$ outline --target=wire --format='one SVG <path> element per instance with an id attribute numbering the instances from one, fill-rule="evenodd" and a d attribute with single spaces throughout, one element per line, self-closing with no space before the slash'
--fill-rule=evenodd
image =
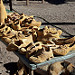
<path id="1" fill-rule="evenodd" d="M 61 30 L 72 37 L 75 36 L 69 33 L 63 29 L 59 27 L 55 26 L 57 25 L 52 24 L 45 19 L 41 17 L 37 16 L 33 16 L 41 19 L 42 19 L 47 23 L 54 27 L 55 27 Z"/>
<path id="2" fill-rule="evenodd" d="M 33 17 L 39 18 L 43 20 L 47 23 L 54 27 L 59 29 L 63 31 L 63 32 L 67 34 L 71 37 L 75 36 L 69 33 L 63 29 L 59 27 L 55 26 L 57 25 L 52 24 L 45 19 L 41 17 L 37 16 L 35 16 Z M 11 9 L 19 14 L 22 14 L 17 11 L 13 9 Z"/>

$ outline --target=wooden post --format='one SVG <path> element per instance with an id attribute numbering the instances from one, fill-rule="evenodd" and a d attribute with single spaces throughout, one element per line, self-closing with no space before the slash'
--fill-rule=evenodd
<path id="1" fill-rule="evenodd" d="M 12 0 L 9 0 L 10 11 L 12 11 Z"/>
<path id="2" fill-rule="evenodd" d="M 29 75 L 34 75 L 34 71 L 30 69 L 29 70 Z"/>
<path id="3" fill-rule="evenodd" d="M 26 0 L 26 5 L 29 5 L 29 0 Z"/>
<path id="4" fill-rule="evenodd" d="M 44 0 L 42 0 L 42 3 L 44 3 Z"/>

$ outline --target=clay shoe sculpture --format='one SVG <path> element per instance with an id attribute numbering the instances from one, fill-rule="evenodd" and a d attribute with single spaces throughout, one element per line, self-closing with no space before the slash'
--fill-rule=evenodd
<path id="1" fill-rule="evenodd" d="M 29 43 L 33 42 L 32 37 L 32 35 L 25 37 L 25 39 L 20 39 L 14 40 L 10 43 L 9 44 L 7 48 L 8 52 L 9 51 L 17 50 L 23 47 L 26 47 Z"/>
<path id="2" fill-rule="evenodd" d="M 74 75 L 75 73 L 75 66 L 70 63 L 71 62 L 64 61 L 62 62 L 58 62 L 51 64 L 48 68 L 48 72 L 47 70 L 48 74 L 49 75 Z"/>
<path id="3" fill-rule="evenodd" d="M 5 24 L 3 24 L 1 25 L 0 26 L 0 36 L 3 36 L 3 30 L 4 32 L 7 27 Z"/>
<path id="4" fill-rule="evenodd" d="M 25 21 L 26 23 L 25 19 L 27 19 L 29 17 L 23 14 L 21 14 L 19 20 L 20 20 L 20 24 L 23 24 L 21 23 Z"/>
<path id="5" fill-rule="evenodd" d="M 33 26 L 37 26 L 37 27 L 41 26 L 41 22 L 38 22 L 33 19 L 31 23 L 28 25 Z"/>
<path id="6" fill-rule="evenodd" d="M 60 45 L 72 43 L 75 41 L 75 37 L 70 37 L 72 38 L 54 38 L 52 39 L 53 41 L 56 45 Z"/>
<path id="7" fill-rule="evenodd" d="M 45 29 L 44 30 L 44 36 L 46 33 L 47 36 L 52 37 L 59 38 L 59 37 L 62 33 L 62 31 L 60 30 L 56 30 L 56 28 L 50 28 L 49 26 L 48 31 Z"/>
<path id="8" fill-rule="evenodd" d="M 75 49 L 75 42 L 73 43 L 63 45 L 59 45 L 57 48 L 53 49 L 53 53 L 56 55 L 65 55 L 70 51 L 74 49 Z"/>
<path id="9" fill-rule="evenodd" d="M 40 42 L 35 42 L 37 43 L 31 43 L 25 47 L 23 49 L 23 47 L 18 51 L 22 54 L 26 54 L 26 56 L 28 59 L 31 55 L 32 54 L 36 51 L 39 51 L 37 50 L 42 48 L 42 46 Z"/>
<path id="10" fill-rule="evenodd" d="M 33 55 L 36 53 L 34 52 L 36 52 L 40 49 L 42 49 L 42 43 L 41 42 L 37 42 L 35 43 L 34 44 L 34 45 L 30 47 L 31 46 L 28 47 L 26 53 L 26 57 L 28 58 Z"/>
<path id="11" fill-rule="evenodd" d="M 50 59 L 54 57 L 53 54 L 52 49 L 51 51 L 49 47 L 42 47 L 44 48 L 40 49 L 36 52 L 35 53 L 35 54 L 30 57 L 29 60 L 35 63 L 40 63 Z"/>
<path id="12" fill-rule="evenodd" d="M 20 22 L 21 21 L 17 20 L 13 23 L 12 28 L 15 30 L 21 30 Z"/>
<path id="13" fill-rule="evenodd" d="M 11 37 L 17 34 L 17 31 L 12 30 L 14 29 L 8 29 L 10 30 L 6 33 L 3 33 L 3 36 L 7 37 L 7 36 Z"/>
<path id="14" fill-rule="evenodd" d="M 15 31 L 15 34 L 11 32 L 10 35 L 2 37 L 2 40 L 8 44 L 11 42 L 12 42 L 13 38 L 14 40 L 19 39 L 25 39 L 25 36 L 24 35 L 20 33 Z"/>
<path id="15" fill-rule="evenodd" d="M 64 68 L 62 64 L 61 66 L 61 62 L 57 62 L 53 64 L 48 67 L 48 75 L 60 75 L 62 71 L 63 73 L 65 69 Z"/>

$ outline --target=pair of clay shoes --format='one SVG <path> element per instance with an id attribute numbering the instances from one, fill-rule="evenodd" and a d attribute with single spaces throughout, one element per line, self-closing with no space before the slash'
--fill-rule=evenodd
<path id="1" fill-rule="evenodd" d="M 54 57 L 53 54 L 52 49 L 51 51 L 50 47 L 42 45 L 42 48 L 38 50 L 38 51 L 33 54 L 35 55 L 33 55 L 28 59 L 31 61 L 35 63 L 41 63 L 46 61 L 49 60 Z"/>
<path id="2" fill-rule="evenodd" d="M 19 17 L 21 18 L 19 19 L 22 27 L 27 26 L 37 26 L 37 27 L 41 26 L 41 22 L 37 22 L 34 18 L 33 20 L 33 16 L 27 16 L 23 14 Z"/>
<path id="3" fill-rule="evenodd" d="M 14 30 L 7 26 L 7 25 L 4 24 L 0 26 L 0 36 L 2 37 L 6 37 L 10 35 L 10 36 L 14 36 L 12 35 L 16 34 Z"/>
<path id="4" fill-rule="evenodd" d="M 29 43 L 33 42 L 32 35 L 26 36 L 25 36 L 22 34 L 21 34 L 15 38 L 18 38 L 15 40 L 13 39 L 8 45 L 7 50 L 9 51 L 13 51 L 18 50 L 23 47 L 26 47 Z"/>
<path id="5" fill-rule="evenodd" d="M 53 39 L 54 43 L 55 41 L 56 47 L 52 48 L 54 54 L 57 55 L 64 55 L 68 54 L 68 52 L 75 49 L 75 37 L 70 38 L 60 39 Z"/>
<path id="6" fill-rule="evenodd" d="M 55 29 L 57 28 L 52 28 L 48 26 L 45 26 L 44 31 L 43 29 L 44 37 L 46 35 L 50 37 L 52 37 L 59 38 L 59 37 L 62 33 L 62 31 L 60 30 Z"/>
<path id="7" fill-rule="evenodd" d="M 34 52 L 37 52 L 40 48 L 41 50 L 42 46 L 40 42 L 35 42 L 37 43 L 30 43 L 26 48 L 25 46 L 26 53 L 25 51 L 26 55 L 27 59 L 28 58 L 33 55 L 36 53 Z M 21 51 L 23 49 L 22 47 Z"/>
<path id="8" fill-rule="evenodd" d="M 47 70 L 48 74 L 49 75 L 75 75 L 75 66 L 71 64 L 72 63 L 65 61 L 61 61 L 63 62 L 58 62 L 51 64 L 48 68 L 48 72 Z"/>
<path id="9" fill-rule="evenodd" d="M 15 31 L 9 27 L 8 26 L 4 26 L 6 27 L 1 34 L 2 34 L 2 40 L 7 43 L 10 43 L 11 42 L 11 38 L 15 36 L 17 33 L 17 31 Z"/>
<path id="10" fill-rule="evenodd" d="M 53 38 L 60 38 L 60 36 L 62 33 L 62 31 L 60 30 L 56 30 L 55 28 L 51 28 L 47 26 L 46 26 L 42 29 L 37 30 L 37 41 L 42 41 L 44 43 L 50 42 Z"/>

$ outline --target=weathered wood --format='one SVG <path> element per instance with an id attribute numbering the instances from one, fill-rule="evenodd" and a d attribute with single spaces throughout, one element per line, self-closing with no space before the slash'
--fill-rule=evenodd
<path id="1" fill-rule="evenodd" d="M 29 5 L 29 0 L 26 0 L 26 5 Z"/>
<path id="2" fill-rule="evenodd" d="M 34 75 L 34 70 L 29 69 L 29 75 Z"/>
<path id="3" fill-rule="evenodd" d="M 12 11 L 12 0 L 9 0 L 10 11 Z"/>
<path id="4" fill-rule="evenodd" d="M 46 1 L 42 0 L 42 4 L 43 3 Z"/>

